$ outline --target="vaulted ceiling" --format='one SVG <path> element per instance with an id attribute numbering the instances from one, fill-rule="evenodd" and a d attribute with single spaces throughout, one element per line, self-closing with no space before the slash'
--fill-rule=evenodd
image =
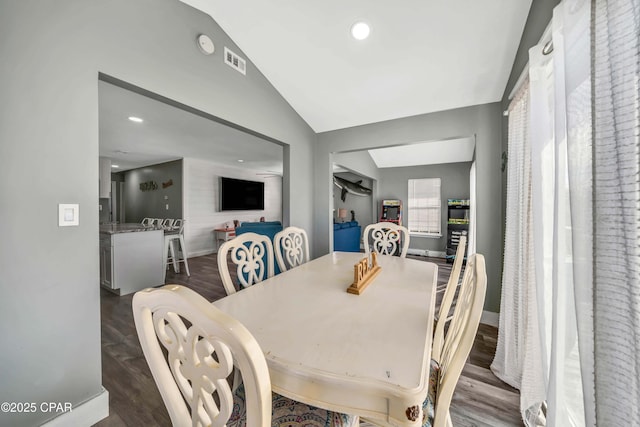
<path id="1" fill-rule="evenodd" d="M 250 60 L 310 126 L 318 133 L 392 119 L 499 101 L 502 97 L 532 1 L 476 0 L 407 0 L 392 2 L 379 0 L 321 1 L 281 0 L 274 1 L 179 0 L 210 15 L 241 49 L 246 59 Z M 119 161 L 127 168 L 185 157 L 214 158 L 219 162 L 268 173 L 282 171 L 282 149 L 265 141 L 106 84 L 100 84 L 100 155 Z M 355 40 L 350 33 L 350 27 L 357 21 L 366 21 L 372 30 L 366 40 Z M 415 163 L 417 156 L 402 154 L 403 147 L 397 147 L 398 153 L 385 152 L 382 157 L 395 159 L 393 166 L 403 166 L 403 159 Z M 125 119 L 130 114 L 140 114 L 151 118 L 143 125 L 132 124 Z M 256 160 L 246 159 L 247 153 L 255 153 Z M 469 150 L 446 150 L 458 154 Z M 469 161 L 462 158 L 447 161 Z"/>
<path id="2" fill-rule="evenodd" d="M 507 1 L 501 0 L 405 0 L 398 2 L 375 0 L 332 0 L 316 1 L 282 0 L 275 1 L 247 0 L 241 2 L 224 0 L 180 0 L 211 16 L 234 41 L 289 103 L 316 132 L 321 132 L 432 112 L 498 101 L 502 98 L 532 0 Z M 356 21 L 365 21 L 371 28 L 370 36 L 364 40 L 355 40 L 350 33 L 350 28 Z"/>

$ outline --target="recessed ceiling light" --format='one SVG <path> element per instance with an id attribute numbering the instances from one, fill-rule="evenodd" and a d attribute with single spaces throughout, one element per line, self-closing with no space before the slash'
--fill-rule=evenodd
<path id="1" fill-rule="evenodd" d="M 243 163 L 245 161 L 243 159 L 239 159 L 237 160 L 239 163 Z"/>
<path id="2" fill-rule="evenodd" d="M 370 32 L 370 28 L 368 24 L 362 21 L 361 21 L 354 23 L 351 29 L 351 33 L 354 38 L 358 40 L 363 40 L 367 38 L 369 36 Z"/>
<path id="3" fill-rule="evenodd" d="M 111 167 L 114 168 L 119 168 L 119 165 L 115 164 L 112 164 Z"/>
<path id="4" fill-rule="evenodd" d="M 139 118 L 140 117 L 131 116 L 127 118 L 129 119 L 129 120 L 134 122 L 139 123 L 143 122 L 143 119 Z"/>

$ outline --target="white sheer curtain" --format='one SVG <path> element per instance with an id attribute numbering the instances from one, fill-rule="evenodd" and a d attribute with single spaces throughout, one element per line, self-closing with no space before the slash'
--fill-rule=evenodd
<path id="1" fill-rule="evenodd" d="M 597 395 L 596 410 L 598 424 L 604 426 L 640 426 L 640 45 L 640 0 L 602 0 L 594 3 L 594 118 L 594 172 L 595 256 L 594 298 L 595 310 L 595 370 Z"/>
<path id="2" fill-rule="evenodd" d="M 517 342 L 505 338 L 514 332 L 500 331 L 497 352 L 492 368 L 501 379 L 511 379 L 520 390 L 522 415 L 526 425 L 577 426 L 594 424 L 592 295 L 591 238 L 591 145 L 590 2 L 565 0 L 554 9 L 552 28 L 553 54 L 543 55 L 544 43 L 530 49 L 530 121 L 527 125 L 530 129 L 529 159 L 530 172 L 524 166 L 519 172 L 531 185 L 522 189 L 523 194 L 507 195 L 507 224 L 500 328 L 509 327 L 508 318 L 517 318 Z M 507 259 L 515 256 L 508 244 L 510 240 L 520 241 L 518 257 L 528 257 L 520 260 L 515 276 L 509 271 Z M 527 212 L 510 212 L 508 198 L 530 199 Z M 519 300 L 511 301 L 505 287 L 520 287 L 510 294 L 521 295 Z M 518 227 L 509 227 L 509 215 L 520 215 Z M 509 140 L 509 167 L 515 155 Z M 539 410 L 546 401 L 546 421 Z M 509 358 L 522 361 L 517 365 L 508 362 Z M 509 314 L 508 310 L 516 310 L 516 314 Z"/>
<path id="3" fill-rule="evenodd" d="M 542 45 L 531 48 L 530 55 L 532 126 L 534 234 L 534 253 L 543 363 L 542 373 L 547 391 L 547 424 L 554 426 L 594 425 L 593 358 L 592 258 L 591 111 L 590 45 L 590 2 L 581 0 L 563 2 L 554 9 L 552 25 L 553 54 L 545 57 Z"/>
<path id="4" fill-rule="evenodd" d="M 496 354 L 490 369 L 501 379 L 521 391 L 521 402 L 520 406 L 523 418 L 529 426 L 539 424 L 538 416 L 541 405 L 545 398 L 545 388 L 540 376 L 542 360 L 537 312 L 538 308 L 534 275 L 531 183 L 530 92 L 527 80 L 516 93 L 509 107 L 506 222 L 499 334 Z"/>
<path id="5" fill-rule="evenodd" d="M 529 74 L 530 110 L 529 122 L 519 116 L 524 108 L 519 94 L 509 108 L 509 172 L 502 301 L 498 347 L 492 369 L 501 378 L 520 389 L 523 418 L 528 426 L 544 422 L 550 426 L 640 426 L 640 0 L 564 0 L 554 10 L 552 25 L 553 54 L 544 56 L 542 44 L 531 49 Z M 546 420 L 535 415 L 546 402 Z M 518 150 L 530 150 L 530 171 L 526 170 L 527 154 Z M 526 258 L 530 243 L 533 248 L 530 263 Z M 522 211 L 526 200 L 530 200 L 530 211 Z M 530 145 L 523 144 L 530 129 Z M 534 344 L 541 351 L 528 353 Z"/>

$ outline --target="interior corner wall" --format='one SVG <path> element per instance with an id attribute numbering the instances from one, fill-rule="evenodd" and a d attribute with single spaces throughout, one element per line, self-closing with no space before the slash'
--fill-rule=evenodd
<path id="1" fill-rule="evenodd" d="M 376 180 L 378 180 L 380 176 L 380 170 L 377 166 L 368 152 L 369 151 L 356 151 L 352 152 L 333 153 L 333 161 L 336 165 L 341 166 L 353 172 L 362 176 Z"/>
<path id="2" fill-rule="evenodd" d="M 213 253 L 217 249 L 214 228 L 224 228 L 225 224 L 232 226 L 234 220 L 254 222 L 259 221 L 260 217 L 265 217 L 265 221 L 282 221 L 282 177 L 278 176 L 263 177 L 245 169 L 223 166 L 209 161 L 198 159 L 184 158 L 184 179 L 185 243 L 188 253 L 188 257 L 199 256 Z M 219 186 L 221 176 L 232 178 L 265 182 L 264 196 L 265 210 L 229 211 L 220 211 L 219 205 L 220 193 Z"/>
<path id="3" fill-rule="evenodd" d="M 331 165 L 333 152 L 360 150 L 414 142 L 444 140 L 453 138 L 475 136 L 476 144 L 477 179 L 477 251 L 485 256 L 487 264 L 488 288 L 485 303 L 485 311 L 499 312 L 501 284 L 502 246 L 501 177 L 500 164 L 501 142 L 501 115 L 500 102 L 392 120 L 318 134 L 318 142 L 314 148 L 315 173 L 314 178 L 315 205 L 314 244 L 316 254 L 328 253 L 330 249 L 330 229 L 332 221 L 330 205 L 333 184 Z"/>
<path id="4" fill-rule="evenodd" d="M 0 109 L 0 236 L 0 270 L 4 271 L 0 286 L 0 323 L 4 346 L 0 356 L 0 401 L 27 402 L 69 402 L 75 406 L 101 395 L 100 293 L 99 288 L 98 139 L 98 77 L 102 73 L 290 145 L 289 186 L 291 223 L 307 228 L 313 241 L 313 146 L 316 135 L 212 18 L 176 0 L 112 0 L 108 1 L 60 0 L 51 3 L 37 0 L 0 1 L 0 98 L 9 108 Z M 209 57 L 201 54 L 195 42 L 197 34 L 208 34 L 217 46 L 227 46 L 247 59 L 246 77 L 224 64 L 221 48 Z M 0 413 L 0 425 L 23 426 L 39 425 L 59 414 L 39 411 L 31 413 Z M 79 203 L 80 226 L 58 227 L 59 203 Z"/>
<path id="5" fill-rule="evenodd" d="M 351 172 L 343 173 L 338 173 L 337 175 L 353 182 L 363 179 L 363 186 L 372 190 L 371 196 L 361 197 L 348 194 L 344 203 L 341 199 L 341 192 L 335 185 L 333 186 L 332 201 L 333 203 L 331 209 L 335 211 L 341 207 L 355 211 L 356 219 L 361 226 L 362 232 L 366 226 L 377 221 L 377 209 L 378 191 L 380 175 L 380 170 L 375 163 L 367 151 L 355 151 L 351 152 L 332 153 L 332 163 L 347 169 Z M 351 215 L 347 218 L 350 219 Z"/>
<path id="6" fill-rule="evenodd" d="M 407 226 L 408 179 L 441 178 L 441 200 L 442 204 L 441 215 L 441 227 L 442 237 L 438 238 L 430 237 L 410 237 L 410 249 L 423 249 L 441 252 L 446 251 L 448 212 L 447 199 L 453 198 L 462 199 L 470 199 L 470 172 L 471 162 L 417 166 L 390 168 L 382 168 L 379 192 L 380 200 L 387 199 L 400 199 L 403 203 L 403 226 Z"/>
<path id="7" fill-rule="evenodd" d="M 375 214 L 372 210 L 372 195 L 363 196 L 359 196 L 349 193 L 345 193 L 345 201 L 341 200 L 342 193 L 341 189 L 334 185 L 333 188 L 333 217 L 335 222 L 342 222 L 338 217 L 339 208 L 343 208 L 347 210 L 347 217 L 344 221 L 350 221 L 353 216 L 361 227 L 361 232 L 368 225 L 374 222 L 373 219 Z M 360 185 L 366 188 L 372 189 L 373 180 L 348 172 L 342 173 L 335 173 L 334 175 L 352 182 L 362 181 Z"/>
<path id="8" fill-rule="evenodd" d="M 124 202 L 126 223 L 139 223 L 145 218 L 167 218 L 176 219 L 183 218 L 182 200 L 183 196 L 182 191 L 183 161 L 178 160 L 134 169 L 124 172 Z"/>

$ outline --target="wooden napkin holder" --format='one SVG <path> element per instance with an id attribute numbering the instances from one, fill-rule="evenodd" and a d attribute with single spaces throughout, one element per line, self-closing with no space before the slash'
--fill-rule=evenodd
<path id="1" fill-rule="evenodd" d="M 374 279 L 377 276 L 381 269 L 377 262 L 377 253 L 373 252 L 371 255 L 371 265 L 367 256 L 354 265 L 354 282 L 347 288 L 347 292 L 353 294 L 360 295 L 364 290 Z"/>

